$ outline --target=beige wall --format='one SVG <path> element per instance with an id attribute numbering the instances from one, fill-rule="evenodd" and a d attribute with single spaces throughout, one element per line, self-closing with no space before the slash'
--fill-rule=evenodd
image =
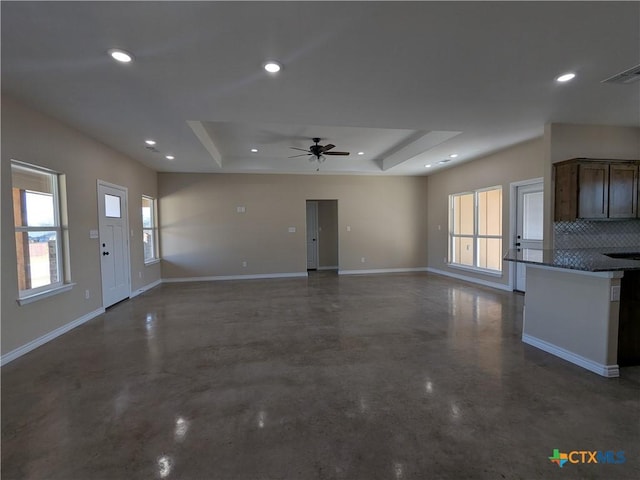
<path id="1" fill-rule="evenodd" d="M 162 275 L 165 279 L 306 272 L 306 200 L 338 200 L 339 264 L 341 270 L 355 270 L 426 267 L 426 181 L 425 177 L 375 177 L 369 176 L 186 174 L 160 173 L 158 178 L 162 263 Z M 237 213 L 237 206 L 245 206 L 246 213 Z M 296 227 L 296 233 L 288 233 L 288 227 Z M 247 261 L 247 267 L 242 267 L 242 261 Z"/>
<path id="2" fill-rule="evenodd" d="M 97 179 L 127 187 L 129 196 L 129 224 L 135 235 L 131 239 L 131 274 L 133 291 L 158 280 L 160 273 L 159 264 L 144 267 L 141 231 L 141 194 L 157 196 L 157 177 L 155 172 L 49 117 L 34 111 L 8 98 L 2 97 L 2 154 L 1 165 L 2 243 L 1 248 L 2 270 L 1 275 L 2 351 L 3 355 L 97 309 L 102 306 L 99 246 L 98 239 L 89 239 L 89 229 L 98 229 L 97 202 Z M 68 207 L 71 280 L 76 283 L 72 290 L 22 306 L 15 302 L 18 296 L 16 262 L 11 193 L 11 158 L 51 169 L 66 174 Z M 90 293 L 90 299 L 84 299 L 87 288 Z"/>
<path id="3" fill-rule="evenodd" d="M 509 247 L 510 217 L 510 183 L 543 177 L 544 147 L 543 138 L 538 138 L 441 172 L 430 175 L 427 182 L 428 228 L 427 240 L 428 250 L 428 266 L 435 269 L 459 275 L 481 279 L 490 282 L 508 285 L 510 272 L 507 264 L 503 264 L 502 276 L 498 277 L 448 267 L 445 260 L 448 255 L 448 200 L 450 194 L 460 193 L 493 186 L 502 185 L 503 212 L 502 221 L 503 252 Z"/>
<path id="4" fill-rule="evenodd" d="M 336 200 L 322 200 L 318 202 L 318 224 L 319 230 L 318 235 L 319 243 L 318 247 L 319 253 L 319 260 L 318 264 L 320 268 L 325 267 L 338 267 L 338 206 Z"/>
<path id="5" fill-rule="evenodd" d="M 630 159 L 640 159 L 640 127 L 621 127 L 590 125 L 560 124 L 553 123 L 545 126 L 545 139 L 546 149 L 544 173 L 545 183 L 545 212 L 549 213 L 545 218 L 545 246 L 551 249 L 553 230 L 553 210 L 554 194 L 552 176 L 552 164 L 572 158 Z"/>

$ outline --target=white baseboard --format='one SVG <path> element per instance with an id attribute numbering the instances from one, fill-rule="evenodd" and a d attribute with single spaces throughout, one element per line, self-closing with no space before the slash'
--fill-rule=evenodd
<path id="1" fill-rule="evenodd" d="M 164 281 L 161 279 L 159 279 L 155 281 L 138 289 L 130 294 L 130 298 L 133 298 L 157 286 L 161 284 Z"/>
<path id="2" fill-rule="evenodd" d="M 446 276 L 482 285 L 494 288 L 511 292 L 513 288 L 508 285 L 495 282 L 491 282 L 486 280 L 450 272 L 429 267 L 425 270 L 428 272 Z"/>
<path id="3" fill-rule="evenodd" d="M 423 272 L 427 270 L 426 267 L 418 267 L 414 268 L 393 268 L 383 269 L 343 270 L 339 270 L 338 273 L 340 275 L 348 275 L 371 274 L 398 273 L 413 272 Z"/>
<path id="4" fill-rule="evenodd" d="M 522 342 L 540 349 L 597 374 L 609 378 L 619 377 L 619 367 L 617 364 L 611 365 L 604 365 L 577 354 L 532 336 L 523 333 L 522 338 Z"/>
<path id="5" fill-rule="evenodd" d="M 318 271 L 331 270 L 338 270 L 339 268 L 337 265 L 335 266 L 326 266 L 318 267 L 317 269 Z"/>
<path id="6" fill-rule="evenodd" d="M 165 278 L 161 279 L 163 283 L 196 282 L 203 281 L 214 281 L 237 280 L 266 279 L 281 278 L 304 277 L 308 276 L 307 271 L 303 272 L 280 273 L 260 274 L 239 275 L 217 276 L 195 277 L 187 277 Z"/>
<path id="7" fill-rule="evenodd" d="M 71 330 L 76 327 L 81 325 L 105 312 L 105 308 L 100 308 L 86 314 L 79 318 L 56 329 L 38 338 L 31 341 L 26 344 L 11 351 L 1 356 L 0 362 L 0 366 L 3 366 L 16 359 Z"/>

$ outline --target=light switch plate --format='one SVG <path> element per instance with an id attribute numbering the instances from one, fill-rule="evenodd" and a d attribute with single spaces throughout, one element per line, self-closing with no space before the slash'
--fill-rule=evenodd
<path id="1" fill-rule="evenodd" d="M 89 238 L 91 239 L 95 239 L 99 238 L 99 234 L 97 229 L 91 229 L 89 232 Z"/>
<path id="2" fill-rule="evenodd" d="M 296 231 L 296 227 L 294 226 L 290 227 L 288 227 L 288 232 L 291 233 L 295 233 Z"/>
<path id="3" fill-rule="evenodd" d="M 612 286 L 611 289 L 611 301 L 613 302 L 617 301 L 620 301 L 620 286 Z"/>

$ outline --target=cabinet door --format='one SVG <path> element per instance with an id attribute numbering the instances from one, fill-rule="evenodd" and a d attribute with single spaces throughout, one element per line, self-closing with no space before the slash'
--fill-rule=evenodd
<path id="1" fill-rule="evenodd" d="M 608 211 L 609 163 L 590 162 L 579 164 L 579 175 L 578 214 L 579 218 L 593 219 L 598 218 L 608 218 Z"/>
<path id="2" fill-rule="evenodd" d="M 609 196 L 609 218 L 637 218 L 638 179 L 638 167 L 633 164 L 613 163 L 610 165 Z"/>
<path id="3" fill-rule="evenodd" d="M 554 216 L 554 221 L 572 221 L 576 219 L 577 215 L 577 171 L 578 167 L 577 163 L 573 162 L 554 166 L 555 201 Z"/>

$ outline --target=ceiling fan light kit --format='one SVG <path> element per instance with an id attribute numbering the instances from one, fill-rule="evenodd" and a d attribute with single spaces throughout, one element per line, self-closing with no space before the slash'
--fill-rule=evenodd
<path id="1" fill-rule="evenodd" d="M 312 140 L 315 144 L 310 146 L 307 150 L 295 147 L 289 147 L 292 149 L 306 152 L 305 154 L 295 155 L 287 158 L 294 158 L 302 156 L 309 156 L 309 162 L 318 161 L 320 164 L 326 160 L 325 155 L 340 156 L 346 156 L 350 155 L 350 152 L 338 151 L 329 151 L 336 147 L 332 144 L 320 145 L 321 138 L 315 136 Z"/>

